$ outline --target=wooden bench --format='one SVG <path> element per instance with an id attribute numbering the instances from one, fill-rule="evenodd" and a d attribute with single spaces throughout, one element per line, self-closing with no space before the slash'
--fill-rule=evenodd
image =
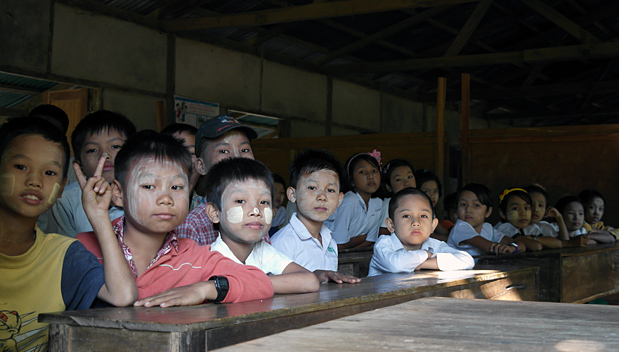
<path id="1" fill-rule="evenodd" d="M 303 328 L 289 331 L 228 347 L 220 351 L 336 351 L 340 350 L 373 352 L 387 350 L 448 351 L 619 351 L 619 306 L 581 305 L 540 302 L 515 302 L 480 300 L 462 300 L 450 298 L 423 298 L 420 299 Z"/>
<path id="2" fill-rule="evenodd" d="M 40 315 L 39 321 L 50 324 L 50 351 L 199 351 L 226 346 L 295 328 L 299 328 L 378 308 L 389 306 L 424 297 L 435 296 L 508 300 L 537 300 L 538 268 L 513 268 L 505 267 L 498 270 L 474 270 L 450 272 L 426 271 L 410 274 L 391 274 L 365 278 L 358 284 L 326 284 L 317 293 L 277 296 L 268 300 L 231 304 L 208 304 L 190 307 L 154 308 L 133 307 L 84 310 Z"/>
<path id="3" fill-rule="evenodd" d="M 540 300 L 549 302 L 582 303 L 619 292 L 619 244 L 601 244 L 577 248 L 570 248 L 520 253 L 514 255 L 500 256 L 485 255 L 479 257 L 478 264 L 489 265 L 507 265 L 532 266 L 540 268 Z"/>

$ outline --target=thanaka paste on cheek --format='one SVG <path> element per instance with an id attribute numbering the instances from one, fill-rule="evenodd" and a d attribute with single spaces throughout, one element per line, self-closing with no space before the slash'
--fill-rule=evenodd
<path id="1" fill-rule="evenodd" d="M 13 194 L 14 190 L 15 179 L 14 175 L 10 174 L 5 174 L 7 175 L 0 175 L 0 195 L 5 196 L 9 196 Z"/>
<path id="2" fill-rule="evenodd" d="M 271 224 L 272 220 L 273 212 L 272 214 L 272 209 L 267 207 L 267 208 L 264 209 L 265 222 L 268 224 Z"/>
<path id="3" fill-rule="evenodd" d="M 512 210 L 507 213 L 507 220 L 510 222 L 514 221 L 518 221 L 519 217 L 519 214 L 517 210 Z"/>
<path id="4" fill-rule="evenodd" d="M 227 210 L 226 214 L 228 221 L 229 222 L 235 224 L 240 223 L 243 219 L 243 210 L 241 206 L 237 206 L 231 208 Z"/>
<path id="5" fill-rule="evenodd" d="M 50 204 L 54 204 L 54 203 L 57 199 L 59 195 L 61 187 L 58 183 L 55 183 L 53 187 L 52 191 L 49 196 L 48 203 Z"/>

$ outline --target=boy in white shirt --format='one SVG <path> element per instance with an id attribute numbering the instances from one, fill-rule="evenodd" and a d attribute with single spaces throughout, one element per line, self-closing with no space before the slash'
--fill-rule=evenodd
<path id="1" fill-rule="evenodd" d="M 422 269 L 436 269 L 445 271 L 454 270 L 471 269 L 474 265 L 474 261 L 470 254 L 453 248 L 444 242 L 430 237 L 438 223 L 430 198 L 422 191 L 412 188 L 402 190 L 394 195 L 390 202 L 389 209 L 389 217 L 386 221 L 387 227 L 392 234 L 388 236 L 380 236 L 374 247 L 374 253 L 370 263 L 369 276 L 373 276 L 385 273 L 411 272 Z"/>
<path id="2" fill-rule="evenodd" d="M 241 264 L 256 266 L 268 275 L 273 285 L 274 292 L 278 294 L 316 292 L 319 287 L 318 279 L 312 273 L 295 263 L 263 240 L 263 236 L 267 233 L 271 226 L 273 215 L 272 209 L 274 190 L 274 184 L 271 172 L 265 165 L 258 161 L 246 158 L 232 158 L 221 161 L 213 166 L 206 176 L 206 196 L 208 200 L 205 212 L 213 223 L 218 225 L 220 234 L 210 248 Z"/>
<path id="3" fill-rule="evenodd" d="M 342 179 L 341 165 L 330 152 L 311 149 L 307 149 L 296 156 L 290 167 L 290 186 L 287 190 L 287 194 L 290 204 L 295 204 L 297 209 L 286 226 L 275 234 L 272 239 L 273 246 L 291 258 L 300 265 L 316 274 L 321 282 L 325 283 L 331 280 L 338 283 L 346 282 L 355 283 L 361 281 L 355 277 L 337 273 L 338 259 L 337 244 L 331 236 L 331 231 L 322 223 L 333 214 L 343 199 L 343 193 L 339 192 Z"/>

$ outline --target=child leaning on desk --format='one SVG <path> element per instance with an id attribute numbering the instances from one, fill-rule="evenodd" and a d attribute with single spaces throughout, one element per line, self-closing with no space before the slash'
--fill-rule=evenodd
<path id="1" fill-rule="evenodd" d="M 199 246 L 194 240 L 177 238 L 173 230 L 184 220 L 188 213 L 189 188 L 192 166 L 190 153 L 177 138 L 150 131 L 143 131 L 129 139 L 118 154 L 115 163 L 115 177 L 112 198 L 115 204 L 125 209 L 125 216 L 114 221 L 113 229 L 135 278 L 139 296 L 136 306 L 169 306 L 201 304 L 207 301 L 216 302 L 236 302 L 270 298 L 273 294 L 273 286 L 267 276 L 257 268 L 238 264 L 218 253 L 210 250 L 210 246 Z M 77 236 L 96 255 L 99 245 L 90 232 Z M 109 217 L 92 218 L 94 228 L 105 225 L 109 226 Z"/>
<path id="2" fill-rule="evenodd" d="M 253 265 L 268 275 L 273 285 L 274 292 L 278 294 L 316 292 L 319 288 L 319 282 L 315 275 L 296 263 L 262 239 L 269 230 L 273 219 L 273 204 L 274 184 L 271 172 L 262 162 L 247 158 L 232 158 L 221 161 L 213 166 L 206 175 L 205 190 L 208 201 L 206 212 L 213 224 L 218 225 L 219 236 L 211 246 L 212 250 L 217 251 L 239 264 Z"/>
<path id="3" fill-rule="evenodd" d="M 45 234 L 36 225 L 38 217 L 52 206 L 65 185 L 70 152 L 64 133 L 46 120 L 34 118 L 13 118 L 0 127 L 0 279 L 0 332 L 0 346 L 3 351 L 47 350 L 48 325 L 37 322 L 37 316 L 42 313 L 89 308 L 96 297 L 116 306 L 129 306 L 135 299 L 137 292 L 131 273 L 115 240 L 113 233 L 102 231 L 97 234 L 103 245 L 101 250 L 106 259 L 104 266 L 75 239 L 55 234 Z M 96 199 L 109 196 L 110 190 L 101 175 L 105 161 L 103 157 L 87 182 L 79 172 L 83 195 L 84 207 L 99 216 L 107 218 L 107 207 L 99 207 Z"/>
<path id="4" fill-rule="evenodd" d="M 274 235 L 272 239 L 273 246 L 303 267 L 313 272 L 318 278 L 321 283 L 326 283 L 330 280 L 339 283 L 345 282 L 352 283 L 360 282 L 358 278 L 338 273 L 338 247 L 329 229 L 324 223 L 335 211 L 344 196 L 340 191 L 342 179 L 341 165 L 332 154 L 324 150 L 306 149 L 297 155 L 289 167 L 291 184 L 286 193 L 291 204 L 296 204 L 296 211 L 292 216 L 288 224 Z"/>
<path id="5" fill-rule="evenodd" d="M 474 259 L 467 252 L 458 250 L 441 241 L 430 237 L 438 223 L 431 200 L 424 191 L 413 188 L 408 188 L 400 191 L 393 196 L 389 205 L 389 216 L 386 221 L 388 229 L 393 233 L 389 236 L 380 236 L 374 247 L 374 252 L 370 264 L 368 277 L 386 273 L 410 272 L 422 269 L 436 269 L 445 271 L 454 270 L 471 269 L 474 265 Z"/>

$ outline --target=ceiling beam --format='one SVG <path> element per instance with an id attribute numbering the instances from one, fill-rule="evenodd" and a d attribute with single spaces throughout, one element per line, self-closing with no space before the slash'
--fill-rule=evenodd
<path id="1" fill-rule="evenodd" d="M 343 64 L 331 65 L 324 67 L 324 71 L 329 74 L 343 74 L 365 72 L 409 71 L 450 67 L 463 67 L 529 63 L 566 61 L 595 59 L 600 58 L 619 57 L 619 41 L 604 43 L 530 49 L 522 51 L 443 57 L 439 57 L 364 64 Z"/>
<path id="2" fill-rule="evenodd" d="M 255 26 L 338 17 L 374 13 L 419 7 L 434 7 L 444 5 L 451 5 L 474 2 L 480 0 L 383 0 L 379 1 L 373 0 L 347 0 L 331 2 L 321 2 L 304 5 L 251 12 L 196 18 L 188 18 L 168 20 L 162 23 L 166 31 L 177 32 L 229 27 L 236 27 Z"/>
<path id="3" fill-rule="evenodd" d="M 44 89 L 39 89 L 26 87 L 7 84 L 1 84 L 0 82 L 0 92 L 13 93 L 17 94 L 30 95 L 36 95 L 46 90 Z"/>
<path id="4" fill-rule="evenodd" d="M 471 93 L 471 99 L 506 99 L 528 97 L 543 97 L 592 93 L 615 92 L 619 92 L 619 81 L 607 81 L 605 82 L 594 82 L 564 83 L 552 85 L 529 86 L 513 88 L 500 88 L 494 87 L 489 89 L 477 90 Z"/>
<path id="5" fill-rule="evenodd" d="M 493 0 L 481 0 L 458 34 L 447 50 L 444 56 L 451 56 L 458 55 L 462 49 L 467 43 L 475 30 L 491 5 Z"/>

